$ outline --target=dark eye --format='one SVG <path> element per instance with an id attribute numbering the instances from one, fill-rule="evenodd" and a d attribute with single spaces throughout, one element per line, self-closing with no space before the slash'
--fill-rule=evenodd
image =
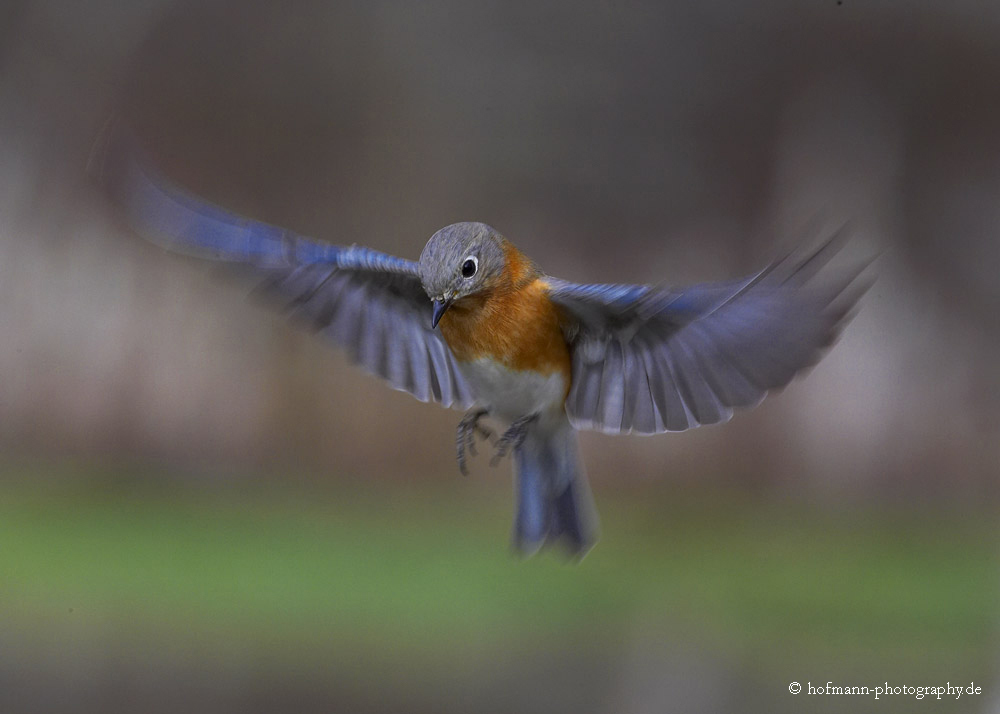
<path id="1" fill-rule="evenodd" d="M 462 276 L 467 279 L 471 278 L 476 274 L 478 267 L 478 262 L 477 258 L 473 256 L 469 256 L 464 262 L 461 269 Z"/>

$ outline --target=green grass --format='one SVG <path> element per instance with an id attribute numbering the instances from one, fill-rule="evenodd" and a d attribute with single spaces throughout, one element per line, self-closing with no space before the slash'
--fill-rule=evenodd
<path id="1" fill-rule="evenodd" d="M 622 646 L 622 640 L 644 632 L 705 646 L 785 678 L 789 667 L 834 662 L 890 676 L 892 672 L 954 678 L 990 670 L 1000 598 L 994 516 L 987 512 L 809 507 L 793 502 L 773 503 L 660 493 L 619 496 L 599 488 L 604 538 L 579 566 L 566 565 L 555 553 L 520 562 L 505 549 L 511 506 L 508 489 L 476 481 L 418 484 L 373 490 L 352 486 L 320 492 L 257 486 L 173 489 L 60 482 L 44 486 L 0 485 L 0 604 L 5 625 L 30 645 L 31 639 L 104 633 L 210 658 L 245 649 L 290 667 L 315 658 L 409 663 L 418 672 L 455 666 L 457 646 L 468 663 L 524 648 L 583 653 Z"/>

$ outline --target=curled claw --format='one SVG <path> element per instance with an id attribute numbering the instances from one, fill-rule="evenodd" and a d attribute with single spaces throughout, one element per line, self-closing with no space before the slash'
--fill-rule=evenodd
<path id="1" fill-rule="evenodd" d="M 495 466 L 511 451 L 520 447 L 526 436 L 529 425 L 538 418 L 538 414 L 534 413 L 521 417 L 513 422 L 496 443 L 496 452 L 491 460 L 490 465 Z"/>
<path id="2" fill-rule="evenodd" d="M 459 423 L 456 432 L 456 449 L 459 468 L 463 476 L 467 476 L 468 472 L 466 456 L 466 450 L 473 456 L 477 455 L 475 440 L 477 434 L 482 438 L 488 440 L 494 436 L 491 430 L 479 423 L 480 419 L 489 413 L 484 409 L 473 409 L 466 413 Z"/>

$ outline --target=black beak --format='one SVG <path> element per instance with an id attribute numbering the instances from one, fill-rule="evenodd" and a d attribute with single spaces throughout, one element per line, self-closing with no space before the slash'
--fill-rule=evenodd
<path id="1" fill-rule="evenodd" d="M 431 320 L 432 329 L 437 327 L 440 320 L 443 315 L 451 305 L 453 301 L 453 298 L 445 300 L 434 300 L 433 305 L 432 322 Z"/>

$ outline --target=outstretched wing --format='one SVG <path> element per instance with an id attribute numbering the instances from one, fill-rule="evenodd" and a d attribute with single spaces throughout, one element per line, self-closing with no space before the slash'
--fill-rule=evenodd
<path id="1" fill-rule="evenodd" d="M 387 380 L 394 388 L 408 392 L 422 401 L 435 401 L 447 406 L 466 408 L 475 401 L 441 335 L 431 329 L 431 303 L 422 289 L 416 263 L 362 247 L 341 247 L 309 240 L 277 227 L 235 215 L 181 191 L 162 176 L 142 156 L 131 136 L 123 128 L 110 128 L 92 166 L 132 227 L 149 239 L 173 251 L 251 266 L 263 279 L 261 289 L 279 296 L 293 315 L 303 317 L 314 329 L 345 348 L 351 358 L 370 372 Z"/>
<path id="2" fill-rule="evenodd" d="M 837 235 L 806 257 L 786 256 L 756 275 L 736 281 L 698 285 L 678 290 L 658 287 L 626 285 L 582 285 L 549 278 L 551 298 L 563 309 L 572 350 L 572 384 L 566 407 L 574 426 L 607 432 L 648 434 L 675 431 L 729 420 L 734 408 L 757 405 L 769 391 L 786 385 L 796 373 L 815 363 L 836 337 L 850 310 L 867 286 L 855 280 L 861 270 L 819 272 L 843 243 Z"/>

